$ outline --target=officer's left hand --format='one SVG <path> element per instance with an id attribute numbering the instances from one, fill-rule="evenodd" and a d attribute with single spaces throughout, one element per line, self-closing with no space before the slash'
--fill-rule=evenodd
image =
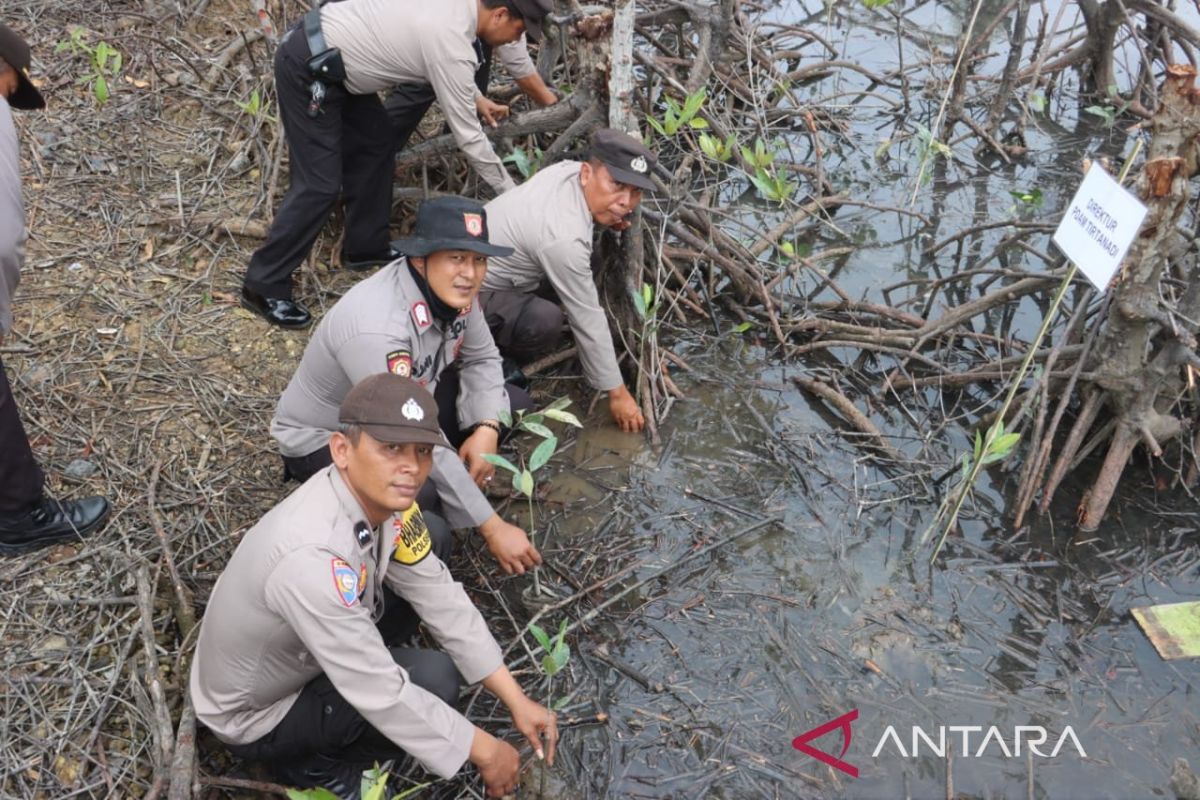
<path id="1" fill-rule="evenodd" d="M 499 121 L 507 118 L 510 113 L 510 107 L 494 102 L 484 96 L 480 95 L 476 97 L 475 102 L 478 114 L 490 126 L 494 128 L 498 126 Z"/>
<path id="2" fill-rule="evenodd" d="M 482 457 L 486 454 L 493 454 L 497 452 L 499 434 L 491 428 L 480 426 L 465 440 L 458 451 L 461 458 L 464 462 L 472 479 L 481 489 L 492 481 L 495 471 L 495 466 Z"/>
<path id="3" fill-rule="evenodd" d="M 559 736 L 555 714 L 545 707 L 525 697 L 522 702 L 515 703 L 514 707 L 510 709 L 514 727 L 527 738 L 535 753 L 540 758 L 544 758 L 549 765 L 553 765 L 556 747 Z M 543 736 L 546 744 L 543 750 Z"/>

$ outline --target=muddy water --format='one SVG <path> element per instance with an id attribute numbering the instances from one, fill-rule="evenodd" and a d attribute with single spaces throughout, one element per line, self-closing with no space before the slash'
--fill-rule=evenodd
<path id="1" fill-rule="evenodd" d="M 962 424 L 952 424 L 933 441 L 926 435 L 942 422 L 935 396 L 914 399 L 908 412 L 877 405 L 872 417 L 926 466 L 882 469 L 852 446 L 823 408 L 795 389 L 788 375 L 820 364 L 782 364 L 747 336 L 689 331 L 671 344 L 697 371 L 674 376 L 689 396 L 672 409 L 659 450 L 612 431 L 596 414 L 555 481 L 551 499 L 568 501 L 550 523 L 556 535 L 547 552 L 585 584 L 629 564 L 639 567 L 595 596 L 597 601 L 767 517 L 775 521 L 643 585 L 574 637 L 571 712 L 607 711 L 609 724 L 570 730 L 555 795 L 566 797 L 948 797 L 1051 798 L 1169 798 L 1172 763 L 1181 756 L 1200 769 L 1200 663 L 1162 661 L 1128 614 L 1131 607 L 1196 598 L 1200 590 L 1196 506 L 1184 497 L 1151 492 L 1151 478 L 1135 472 L 1104 528 L 1086 538 L 1075 533 L 1070 506 L 1083 487 L 1065 486 L 1061 506 L 1020 534 L 1009 529 L 1004 511 L 1011 478 L 1000 470 L 984 478 L 976 502 L 934 569 L 917 542 L 937 507 L 930 483 L 967 443 Z M 975 294 L 929 297 L 918 284 L 883 293 L 884 286 L 966 270 L 997 244 L 1001 231 L 930 258 L 923 249 L 968 225 L 1017 215 L 1009 191 L 1040 188 L 1045 202 L 1027 218 L 1053 223 L 1077 184 L 1080 158 L 1128 151 L 1128 137 L 1056 96 L 1028 128 L 1031 157 L 1012 165 L 975 160 L 970 142 L 954 145 L 955 162 L 938 166 L 933 182 L 917 188 L 916 122 L 932 128 L 957 37 L 974 4 L 924 3 L 906 13 L 922 41 L 947 55 L 933 74 L 915 74 L 906 110 L 869 99 L 851 106 L 830 98 L 868 84 L 850 72 L 800 90 L 805 99 L 832 108 L 847 125 L 844 135 L 825 134 L 824 167 L 835 187 L 875 203 L 913 208 L 929 221 L 891 212 L 842 210 L 830 225 L 797 232 L 814 251 L 854 243 L 854 254 L 826 267 L 852 295 L 933 310 Z M 899 44 L 889 25 L 853 26 L 821 4 L 786 3 L 765 18 L 809 24 L 842 47 L 839 56 L 880 72 L 929 57 L 911 38 Z M 840 771 L 792 747 L 793 738 L 854 711 Z M 1042 310 L 1033 300 L 988 321 L 994 330 L 1026 337 Z M 729 192 L 752 231 L 769 228 L 772 212 L 735 187 Z M 983 73 L 995 75 L 1006 52 L 1001 25 Z M 842 733 L 835 729 L 811 744 L 834 757 L 842 753 Z M 797 160 L 810 159 L 808 139 L 781 135 Z M 819 288 L 810 275 L 786 287 L 800 299 Z M 971 399 L 965 422 L 995 400 L 983 390 Z M 1010 266 L 1044 270 L 1036 260 L 1014 251 Z M 1031 14 L 1031 29 L 1058 8 L 1049 4 Z M 1038 233 L 1026 241 L 1046 253 L 1046 237 Z M 928 738 L 913 752 L 914 725 Z M 897 89 L 873 89 L 899 103 Z"/>
<path id="2" fill-rule="evenodd" d="M 573 667 L 576 713 L 594 707 L 611 715 L 609 725 L 571 730 L 563 771 L 588 784 L 562 790 L 561 797 L 945 797 L 947 759 L 924 749 L 912 758 L 913 725 L 939 744 L 939 726 L 979 726 L 967 733 L 947 731 L 954 790 L 965 797 L 1163 797 L 1174 757 L 1197 758 L 1199 668 L 1192 662 L 1163 663 L 1127 614 L 1131 606 L 1190 599 L 1200 590 L 1199 572 L 1148 563 L 1189 546 L 1195 564 L 1195 513 L 1159 519 L 1140 513 L 1133 501 L 1092 542 L 1073 541 L 1068 519 L 1047 520 L 1014 542 L 987 492 L 962 541 L 949 544 L 944 563 L 930 571 L 923 556 L 909 558 L 934 505 L 905 498 L 905 482 L 874 467 L 832 430 L 822 412 L 789 385 L 788 369 L 734 340 L 695 342 L 688 401 L 676 406 L 661 452 L 640 449 L 595 421 L 576 447 L 577 463 L 555 482 L 574 501 L 555 519 L 554 558 L 599 576 L 641 561 L 623 586 L 768 516 L 778 521 L 638 589 L 574 641 L 583 654 Z M 857 778 L 824 766 L 791 746 L 793 737 L 857 709 L 845 761 L 860 772 Z M 1020 758 L 1016 753 L 1016 726 L 1043 728 L 1048 741 L 1032 759 L 1027 744 L 1038 731 L 1023 731 Z M 836 731 L 814 745 L 837 756 L 842 748 Z M 1076 736 L 1048 758 L 1068 725 Z M 889 725 L 895 727 L 901 747 L 892 738 L 874 755 Z M 983 739 L 992 725 L 1004 743 Z"/>

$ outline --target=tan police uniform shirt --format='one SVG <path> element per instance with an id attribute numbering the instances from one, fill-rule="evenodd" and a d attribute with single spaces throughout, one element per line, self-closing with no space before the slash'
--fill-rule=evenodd
<path id="1" fill-rule="evenodd" d="M 24 253 L 23 249 L 26 238 L 24 212 L 21 187 L 19 144 L 9 105 L 6 99 L 0 96 L 0 336 L 9 331 L 12 325 L 11 303 L 19 282 Z"/>
<path id="2" fill-rule="evenodd" d="M 564 161 L 541 170 L 519 187 L 486 204 L 490 242 L 514 248 L 514 254 L 503 258 L 491 257 L 483 285 L 483 290 L 535 291 L 543 278 L 548 278 L 561 299 L 577 343 L 580 360 L 589 384 L 597 390 L 611 390 L 623 385 L 612 339 L 591 272 L 591 260 L 594 224 L 579 182 L 580 162 Z"/>
<path id="3" fill-rule="evenodd" d="M 328 46 L 340 49 L 346 72 L 345 88 L 354 94 L 371 94 L 402 84 L 430 84 L 458 146 L 468 157 L 476 171 L 499 194 L 515 186 L 483 132 L 475 106 L 476 86 L 473 78 L 479 62 L 473 46 L 478 18 L 476 0 L 346 0 L 321 7 L 322 32 Z"/>
<path id="4" fill-rule="evenodd" d="M 279 401 L 269 429 L 284 456 L 304 457 L 327 445 L 330 434 L 338 428 L 338 408 L 352 386 L 371 375 L 389 371 L 411 377 L 433 393 L 443 370 L 457 360 L 461 366 L 457 413 L 461 427 L 466 428 L 485 419 L 497 419 L 500 411 L 510 411 L 507 392 L 504 388 L 500 356 L 476 302 L 445 327 L 435 320 L 404 259 L 399 259 L 357 284 L 325 314 L 308 344 L 297 369 Z M 454 450 L 435 447 L 432 476 L 448 522 L 455 528 L 476 527 L 493 515 L 493 509 Z"/>
<path id="5" fill-rule="evenodd" d="M 263 517 L 244 537 L 216 584 L 202 622 L 190 678 L 190 691 L 198 719 L 228 744 L 250 744 L 271 732 L 289 711 L 305 684 L 324 672 L 337 690 L 368 722 L 433 773 L 448 779 L 467 761 L 475 726 L 437 697 L 411 681 L 406 671 L 393 660 L 375 625 L 381 615 L 384 584 L 410 603 L 468 682 L 475 683 L 492 674 L 502 663 L 501 651 L 473 603 L 431 549 L 431 539 L 417 506 L 388 518 L 367 536 L 367 518 L 335 466 L 323 469 Z"/>
<path id="6" fill-rule="evenodd" d="M 511 77 L 516 81 L 536 73 L 536 68 L 529 54 L 526 36 L 522 34 L 518 41 L 499 46 L 493 49 L 494 59 L 500 62 Z"/>

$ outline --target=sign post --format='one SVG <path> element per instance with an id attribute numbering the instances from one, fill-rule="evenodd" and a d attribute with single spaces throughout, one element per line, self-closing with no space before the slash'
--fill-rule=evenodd
<path id="1" fill-rule="evenodd" d="M 1077 266 L 1092 283 L 1103 292 L 1115 275 L 1147 212 L 1146 207 L 1123 188 L 1097 164 L 1093 162 L 1053 235 L 1053 241 L 1072 263 Z"/>

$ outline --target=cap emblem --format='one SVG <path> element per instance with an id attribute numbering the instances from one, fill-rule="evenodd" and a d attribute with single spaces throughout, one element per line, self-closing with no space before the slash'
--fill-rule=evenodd
<path id="1" fill-rule="evenodd" d="M 401 407 L 401 414 L 407 419 L 413 421 L 421 421 L 424 417 L 424 412 L 421 407 L 411 396 Z"/>
<path id="2" fill-rule="evenodd" d="M 471 213 L 463 213 L 466 230 L 470 235 L 478 237 L 482 235 L 483 231 L 483 220 L 481 214 Z"/>
<path id="3" fill-rule="evenodd" d="M 648 169 L 648 165 L 646 159 L 642 156 L 638 156 L 630 161 L 630 168 L 635 172 L 642 174 L 646 173 Z"/>

